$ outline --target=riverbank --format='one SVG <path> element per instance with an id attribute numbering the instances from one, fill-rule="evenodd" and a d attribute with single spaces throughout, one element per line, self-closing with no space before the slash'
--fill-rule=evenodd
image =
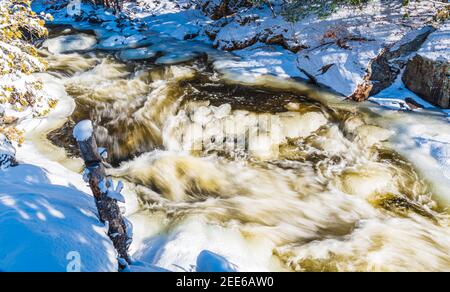
<path id="1" fill-rule="evenodd" d="M 201 1 L 197 6 L 187 1 L 165 1 L 164 3 L 143 0 L 136 3 L 125 3 L 124 14 L 133 19 L 137 20 L 148 29 L 165 33 L 179 39 L 192 39 L 206 42 L 221 50 L 229 51 L 241 57 L 240 61 L 226 65 L 234 68 L 237 74 L 256 76 L 266 74 L 282 77 L 299 78 L 332 90 L 337 94 L 357 100 L 362 100 L 375 95 L 392 86 L 397 78 L 401 76 L 407 62 L 419 49 L 430 33 L 441 27 L 449 12 L 449 4 L 436 1 L 412 1 L 404 6 L 401 1 L 372 1 L 359 7 L 343 6 L 328 15 L 320 17 L 306 14 L 304 18 L 296 18 L 295 22 L 288 22 L 289 18 L 283 8 L 277 1 L 273 1 L 273 7 L 262 6 L 250 7 L 243 1 L 230 1 L 225 8 L 217 1 Z M 408 92 L 410 98 L 422 104 L 415 94 Z"/>

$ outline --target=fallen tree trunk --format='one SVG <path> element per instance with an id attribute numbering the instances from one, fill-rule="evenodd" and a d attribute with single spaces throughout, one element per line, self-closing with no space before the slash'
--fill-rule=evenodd
<path id="1" fill-rule="evenodd" d="M 107 179 L 102 157 L 97 146 L 91 121 L 86 120 L 77 124 L 74 129 L 73 134 L 78 143 L 82 157 L 85 163 L 86 169 L 86 176 L 95 199 L 99 215 L 101 221 L 107 225 L 108 229 L 108 235 L 112 241 L 115 248 L 118 254 L 119 263 L 119 267 L 122 271 L 130 262 L 130 258 L 128 254 L 128 248 L 131 243 L 131 237 L 127 231 L 131 227 L 121 213 L 118 203 L 118 201 L 124 202 L 123 196 L 120 194 L 122 187 L 120 182 L 115 190 L 112 181 Z"/>

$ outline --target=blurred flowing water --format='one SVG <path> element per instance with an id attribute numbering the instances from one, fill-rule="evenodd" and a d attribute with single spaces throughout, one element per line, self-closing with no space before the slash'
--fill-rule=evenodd
<path id="1" fill-rule="evenodd" d="M 42 46 L 41 51 L 48 59 L 52 77 L 64 85 L 65 91 L 76 104 L 72 114 L 46 133 L 54 148 L 65 148 L 67 161 L 78 155 L 71 131 L 75 123 L 84 119 L 93 119 L 98 144 L 109 149 L 110 175 L 127 182 L 127 188 L 137 201 L 128 215 L 135 225 L 134 256 L 172 270 L 187 270 L 201 250 L 208 249 L 225 256 L 241 270 L 322 271 L 421 271 L 450 270 L 450 233 L 448 212 L 436 200 L 434 189 L 407 160 L 391 148 L 388 142 L 394 132 L 380 125 L 380 117 L 358 105 L 322 97 L 321 93 L 306 86 L 292 87 L 270 77 L 252 86 L 229 81 L 211 67 L 209 52 L 192 54 L 181 60 L 172 47 L 162 63 L 150 58 L 144 61 L 124 60 L 123 55 L 134 55 L 125 49 L 112 52 L 89 49 L 93 36 L 69 31 L 60 31 Z M 60 38 L 75 33 L 79 41 L 77 48 L 85 47 L 82 52 L 64 49 L 67 42 Z M 164 48 L 151 56 L 160 56 Z M 43 151 L 54 149 L 47 145 Z"/>

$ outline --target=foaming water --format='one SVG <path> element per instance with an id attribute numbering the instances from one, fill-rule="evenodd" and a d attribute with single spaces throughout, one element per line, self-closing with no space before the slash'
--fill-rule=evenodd
<path id="1" fill-rule="evenodd" d="M 94 120 L 98 142 L 109 149 L 110 161 L 115 167 L 107 170 L 110 175 L 128 181 L 128 190 L 138 196 L 139 209 L 130 216 L 136 227 L 134 250 L 136 257 L 169 269 L 189 270 L 200 250 L 208 249 L 225 256 L 241 270 L 351 271 L 450 270 L 450 234 L 448 213 L 435 200 L 438 189 L 419 172 L 418 167 L 390 148 L 395 142 L 395 116 L 386 121 L 365 105 L 354 105 L 292 81 L 282 83 L 271 77 L 230 83 L 229 76 L 219 75 L 201 60 L 192 60 L 182 65 L 161 65 L 150 62 L 124 63 L 109 55 L 86 53 L 49 55 L 51 71 L 62 72 L 66 92 L 74 99 L 77 108 L 63 127 L 49 134 L 50 140 L 66 149 L 70 155 L 77 155 L 69 134 L 75 122 L 88 118 Z"/>

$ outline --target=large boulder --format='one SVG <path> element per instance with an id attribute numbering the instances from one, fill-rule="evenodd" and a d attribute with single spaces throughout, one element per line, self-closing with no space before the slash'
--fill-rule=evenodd
<path id="1" fill-rule="evenodd" d="M 427 38 L 435 29 L 433 26 L 426 26 L 421 29 L 412 31 L 404 36 L 401 40 L 391 47 L 387 49 L 377 58 L 372 62 L 370 71 L 371 73 L 370 80 L 372 87 L 369 95 L 375 95 L 393 84 L 398 75 L 407 63 L 408 57 L 418 51 Z"/>
<path id="2" fill-rule="evenodd" d="M 450 21 L 446 21 L 438 30 L 431 34 L 415 56 L 408 64 L 403 77 L 403 81 L 407 87 L 409 89 L 417 94 L 427 101 L 442 108 L 450 108 Z"/>

